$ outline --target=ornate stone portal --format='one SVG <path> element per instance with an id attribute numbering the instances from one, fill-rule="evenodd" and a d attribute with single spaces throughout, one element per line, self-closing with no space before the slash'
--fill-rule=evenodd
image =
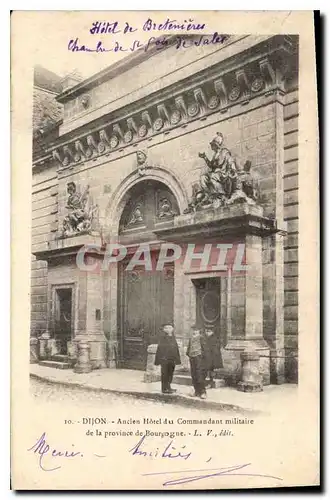
<path id="1" fill-rule="evenodd" d="M 210 143 L 213 154 L 211 159 L 204 153 L 199 153 L 199 157 L 205 161 L 207 169 L 200 177 L 199 183 L 193 187 L 193 196 L 186 212 L 187 213 L 209 207 L 217 208 L 229 204 L 245 202 L 249 204 L 254 204 L 258 201 L 259 195 L 259 188 L 257 178 L 251 174 L 251 161 L 246 161 L 242 170 L 238 168 L 235 160 L 228 149 L 222 146 L 223 142 L 223 136 L 219 131 Z"/>
<path id="2" fill-rule="evenodd" d="M 69 237 L 81 233 L 85 234 L 90 232 L 93 228 L 93 223 L 97 221 L 98 215 L 98 205 L 92 204 L 89 193 L 89 186 L 86 187 L 82 194 L 78 194 L 76 184 L 70 181 L 67 185 L 68 198 L 66 207 L 69 211 L 68 215 L 65 216 L 63 222 L 63 229 L 62 233 L 63 237 Z"/>

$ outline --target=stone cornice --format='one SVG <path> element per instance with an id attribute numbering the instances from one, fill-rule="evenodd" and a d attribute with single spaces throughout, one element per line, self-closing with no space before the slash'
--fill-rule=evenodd
<path id="1" fill-rule="evenodd" d="M 181 243 L 202 238 L 215 237 L 242 237 L 247 234 L 254 234 L 262 237 L 277 233 L 285 234 L 278 225 L 276 220 L 264 217 L 262 207 L 245 203 L 240 203 L 217 208 L 206 209 L 193 213 L 178 215 L 172 221 L 168 221 L 163 227 L 156 227 L 153 231 L 158 240 L 152 241 L 153 245 L 163 240 Z M 75 254 L 83 245 L 88 245 L 91 252 L 94 244 L 99 254 L 100 247 L 104 248 L 105 241 L 101 235 L 96 233 L 76 235 L 66 238 L 56 238 L 38 246 L 33 253 L 38 259 L 47 260 L 60 256 Z M 123 238 L 119 242 L 124 245 L 129 242 Z M 140 240 L 135 238 L 133 246 Z"/>
<path id="2" fill-rule="evenodd" d="M 71 168 L 127 147 L 154 136 L 178 127 L 184 127 L 187 123 L 218 112 L 225 113 L 234 105 L 247 103 L 252 99 L 278 91 L 284 92 L 284 82 L 286 75 L 290 70 L 288 63 L 290 54 L 294 49 L 289 37 L 278 36 L 261 44 L 264 50 L 251 51 L 243 56 L 228 59 L 178 84 L 111 114 L 108 119 L 104 116 L 102 126 L 90 128 L 88 133 L 83 134 L 87 127 L 83 127 L 80 135 L 61 143 L 50 148 L 49 152 L 58 163 L 61 170 Z"/>
<path id="3" fill-rule="evenodd" d="M 206 209 L 193 213 L 176 216 L 169 227 L 154 230 L 155 234 L 162 240 L 171 241 L 187 241 L 202 236 L 205 238 L 213 236 L 230 237 L 242 236 L 246 234 L 253 234 L 261 236 L 265 236 L 279 232 L 276 221 L 263 216 L 263 211 L 261 207 L 257 205 L 251 205 L 244 203 L 240 203 L 223 207 Z"/>

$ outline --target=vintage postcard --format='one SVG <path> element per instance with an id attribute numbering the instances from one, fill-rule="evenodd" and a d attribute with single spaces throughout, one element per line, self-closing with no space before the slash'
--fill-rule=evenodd
<path id="1" fill-rule="evenodd" d="M 180 11 L 172 12 L 14 11 L 11 18 L 12 168 L 12 489 L 17 490 L 213 490 L 318 486 L 320 482 L 319 448 L 318 187 L 318 121 L 313 12 L 272 12 Z"/>

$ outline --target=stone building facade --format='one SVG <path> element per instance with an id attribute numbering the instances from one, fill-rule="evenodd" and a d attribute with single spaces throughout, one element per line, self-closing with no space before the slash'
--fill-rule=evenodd
<path id="1" fill-rule="evenodd" d="M 177 50 L 174 41 L 161 50 L 138 51 L 82 82 L 75 74 L 66 78 L 56 100 L 63 108 L 63 119 L 45 137 L 33 160 L 31 337 L 49 338 L 48 358 L 58 354 L 74 359 L 79 338 L 89 341 L 92 368 L 118 367 L 146 369 L 147 347 L 155 343 L 162 323 L 173 321 L 185 368 L 185 348 L 191 324 L 212 325 L 219 336 L 224 364 L 223 375 L 229 383 L 237 381 L 240 365 L 240 353 L 247 348 L 260 353 L 264 384 L 298 381 L 298 37 L 279 36 L 229 36 L 224 43 Z M 129 257 L 139 243 L 149 243 L 152 262 L 156 261 L 161 242 L 198 245 L 213 244 L 245 245 L 245 258 L 250 267 L 243 273 L 219 272 L 212 267 L 183 269 L 181 260 L 165 267 L 162 271 L 142 272 L 139 266 L 127 272 L 125 260 L 104 269 L 99 265 L 93 273 L 77 267 L 77 252 L 87 244 L 101 249 L 90 252 L 85 263 L 103 262 L 106 245 L 117 241 L 125 246 Z M 210 190 L 202 187 L 206 167 L 214 161 L 233 166 L 241 173 L 248 172 L 258 185 L 258 196 L 225 192 L 224 200 L 209 198 Z M 210 175 L 206 181 L 212 186 Z"/>

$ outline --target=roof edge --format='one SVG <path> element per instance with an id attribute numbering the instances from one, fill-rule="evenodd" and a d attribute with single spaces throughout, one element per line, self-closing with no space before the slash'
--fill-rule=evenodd
<path id="1" fill-rule="evenodd" d="M 119 61 L 114 63 L 97 73 L 91 76 L 74 86 L 68 89 L 57 96 L 57 101 L 63 104 L 85 90 L 89 90 L 95 86 L 99 85 L 113 76 L 117 76 L 118 74 L 123 73 L 135 66 L 155 55 L 157 53 L 163 52 L 171 47 L 171 43 L 161 48 L 155 44 L 156 39 L 147 51 L 142 47 Z M 174 39 L 177 35 L 167 35 L 168 40 Z M 195 35 L 186 35 L 189 36 L 197 36 Z"/>

